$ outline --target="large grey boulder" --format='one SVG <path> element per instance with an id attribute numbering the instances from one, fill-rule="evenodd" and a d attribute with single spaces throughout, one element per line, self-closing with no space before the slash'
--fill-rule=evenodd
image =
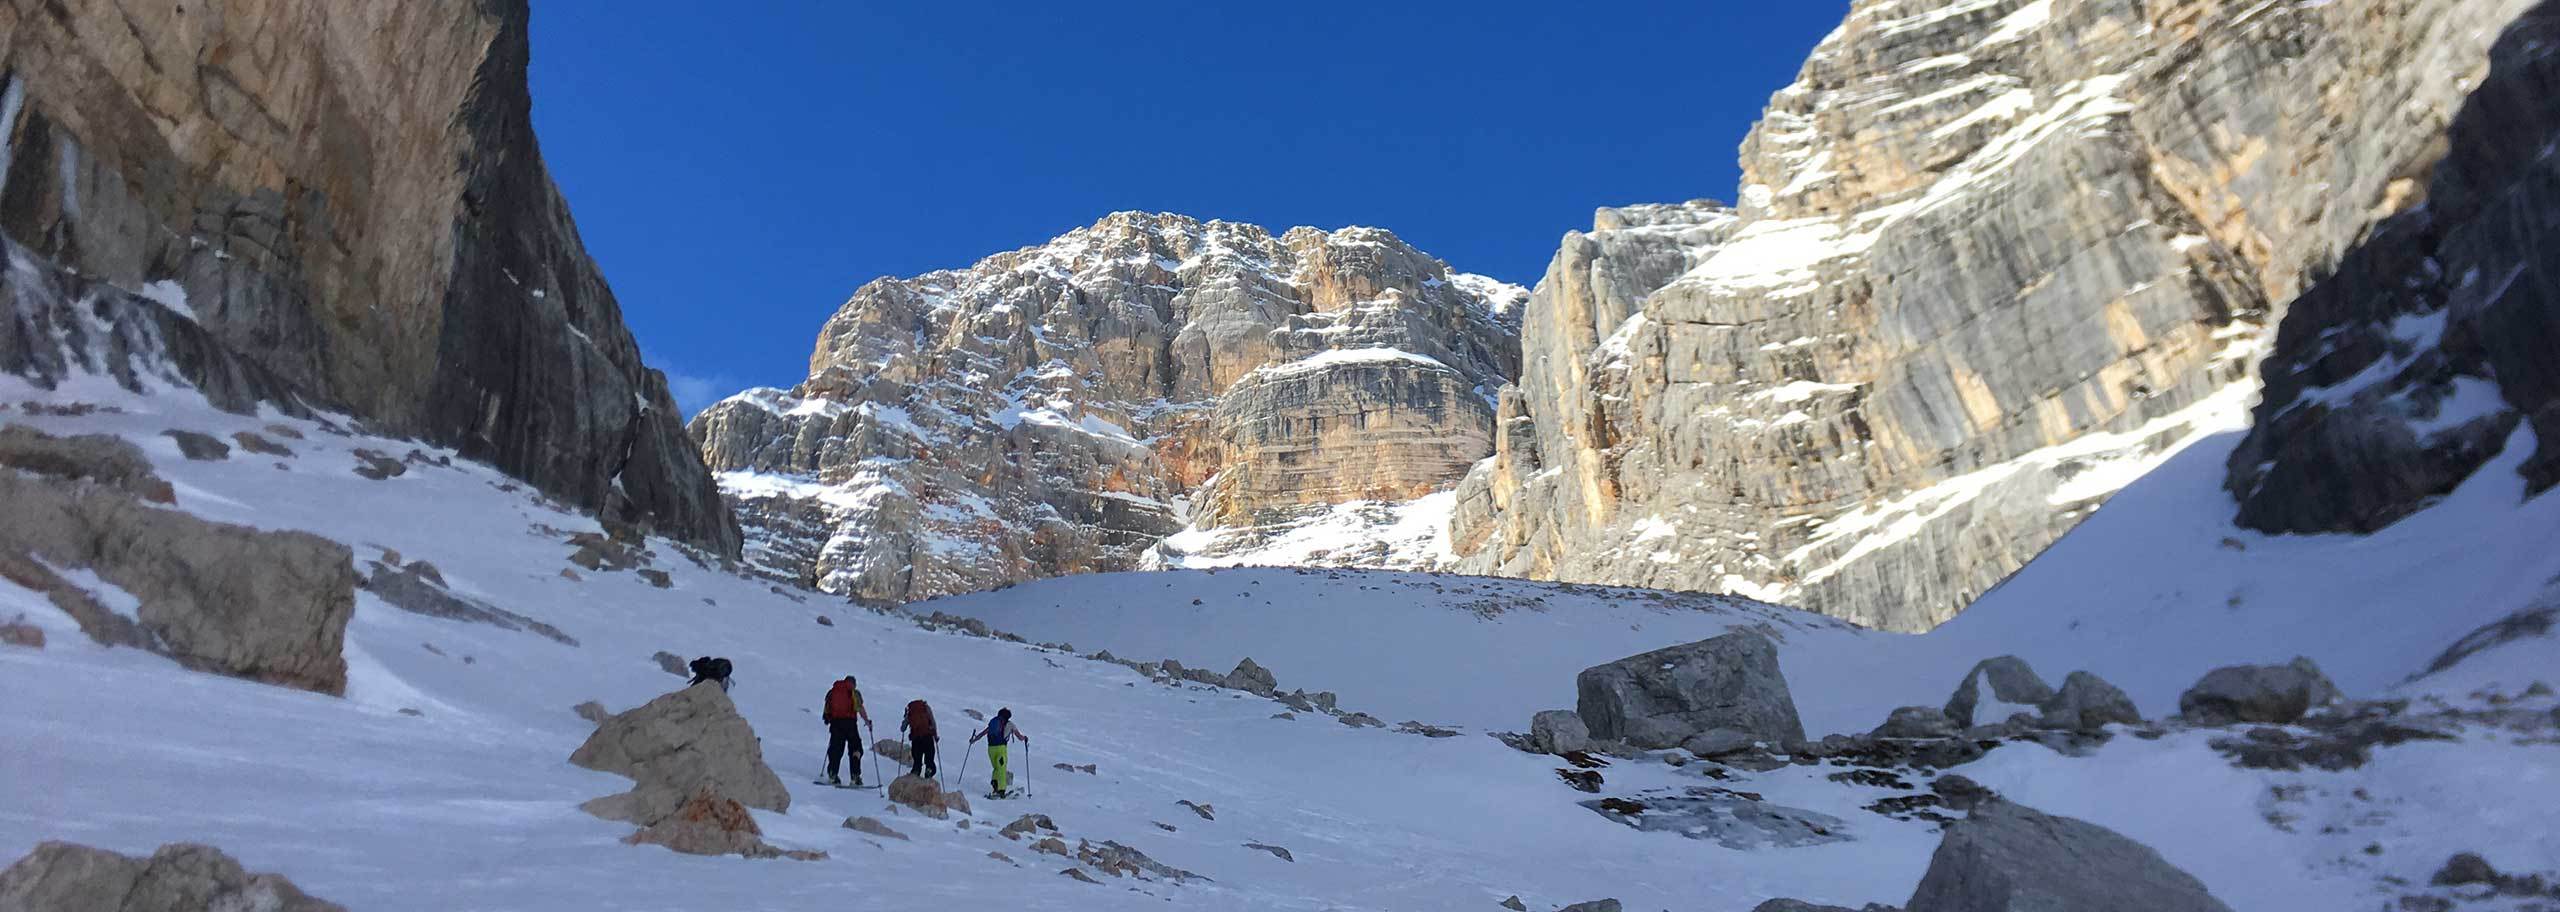
<path id="1" fill-rule="evenodd" d="M 189 668 L 338 695 L 345 690 L 344 630 L 354 606 L 355 574 L 347 547 L 303 532 L 274 532 L 207 521 L 182 512 L 152 507 L 119 490 L 88 484 L 67 485 L 0 469 L 0 570 L 36 580 L 98 642 L 144 648 L 169 656 Z M 88 569 L 135 600 L 131 615 L 107 609 L 97 595 L 73 588 L 43 566 Z"/>
<path id="2" fill-rule="evenodd" d="M 2301 656 L 2284 665 L 2243 665 L 2218 668 L 2208 673 L 2179 697 L 2180 716 L 2200 724 L 2225 724 L 2244 722 L 2283 724 L 2297 721 L 2312 709 L 2337 702 L 2343 696 L 2312 660 Z"/>
<path id="3" fill-rule="evenodd" d="M 2063 687 L 2045 707 L 2039 724 L 2043 727 L 2082 732 L 2095 732 L 2110 724 L 2135 724 L 2142 721 L 2139 711 L 2126 694 L 2094 674 L 2084 671 L 2075 671 L 2066 677 Z"/>
<path id="4" fill-rule="evenodd" d="M 599 817 L 651 825 L 672 814 L 704 785 L 715 788 L 718 795 L 751 807 L 784 812 L 790 805 L 789 791 L 763 760 L 759 739 L 722 688 L 708 682 L 665 694 L 639 707 L 606 719 L 572 755 L 569 762 L 585 768 L 622 774 L 637 781 L 632 791 L 587 802 L 582 808 Z"/>
<path id="5" fill-rule="evenodd" d="M 2155 850 L 2107 829 L 2078 819 L 2049 815 L 2003 800 L 1989 799 L 1948 828 L 1907 908 L 1914 912 L 2231 912 L 2192 876 L 2168 863 Z"/>
<path id="6" fill-rule="evenodd" d="M 1886 721 L 1871 732 L 1875 737 L 1916 739 L 1950 737 L 1957 733 L 1956 727 L 1943 712 L 1935 708 L 1923 706 L 1905 706 L 1893 710 Z"/>
<path id="7" fill-rule="evenodd" d="M 2022 659 L 2012 654 L 1979 661 L 1966 675 L 1945 704 L 1944 713 L 1957 727 L 2003 722 L 2015 713 L 2042 714 L 2042 705 L 2054 698 L 2054 690 Z"/>
<path id="8" fill-rule="evenodd" d="M 1792 899 L 1772 899 L 1752 908 L 1751 912 L 1901 912 L 1901 910 L 1878 904 L 1868 904 L 1859 909 L 1811 903 Z"/>
<path id="9" fill-rule="evenodd" d="M 271 873 L 251 873 L 221 850 L 201 844 L 175 843 L 163 846 L 147 859 L 65 842 L 47 841 L 0 874 L 0 909 L 9 912 L 345 912 L 344 907 L 308 896 L 285 877 Z"/>
<path id="10" fill-rule="evenodd" d="M 1590 737 L 1588 729 L 1576 712 L 1568 710 L 1539 711 L 1533 715 L 1529 734 L 1531 745 L 1541 752 L 1556 754 L 1586 750 L 1590 747 Z"/>
<path id="11" fill-rule="evenodd" d="M 1586 669 L 1577 677 L 1578 713 L 1594 739 L 1621 741 L 1646 750 L 1669 748 L 1710 729 L 1732 729 L 1766 741 L 1803 740 L 1803 728 L 1779 665 L 1775 643 L 1755 630 L 1735 630 L 1714 638 L 1646 653 Z"/>

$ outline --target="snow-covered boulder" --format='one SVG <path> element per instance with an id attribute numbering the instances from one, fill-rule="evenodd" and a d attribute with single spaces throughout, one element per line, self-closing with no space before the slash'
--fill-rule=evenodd
<path id="1" fill-rule="evenodd" d="M 1583 670 L 1577 678 L 1578 713 L 1594 739 L 1621 741 L 1644 750 L 1676 747 L 1690 737 L 1712 729 L 1729 728 L 1771 742 L 1803 739 L 1802 725 L 1778 661 L 1775 644 L 1758 631 L 1737 630 L 1709 639 L 1642 654 Z"/>
<path id="2" fill-rule="evenodd" d="M 163 846 L 147 859 L 66 842 L 47 841 L 0 874 L 0 908 L 18 912 L 198 912 L 210 909 L 270 912 L 345 912 L 342 906 L 308 896 L 281 874 L 249 872 L 223 851 L 202 844 L 174 843 Z"/>
<path id="3" fill-rule="evenodd" d="M 0 560 L 14 567 L 10 578 L 29 577 L 100 643 L 141 647 L 170 656 L 189 668 L 337 695 L 345 690 L 344 631 L 353 610 L 355 576 L 347 547 L 304 532 L 273 532 L 207 521 L 181 512 L 153 507 L 117 489 L 0 472 Z M 49 568 L 84 569 L 95 575 L 99 591 L 72 584 Z M 9 558 L 31 554 L 43 563 Z"/>
<path id="4" fill-rule="evenodd" d="M 2143 720 L 2130 698 L 2119 689 L 2090 672 L 2076 671 L 2067 676 L 2062 687 L 2046 705 L 2040 723 L 2041 727 L 2093 733 L 2111 723 L 2135 724 Z"/>
<path id="5" fill-rule="evenodd" d="M 1531 746 L 1542 752 L 1556 754 L 1585 750 L 1589 747 L 1589 731 L 1580 716 L 1572 710 L 1548 710 L 1533 714 L 1529 733 Z"/>
<path id="6" fill-rule="evenodd" d="M 2334 703 L 2342 698 L 2338 689 L 2308 657 L 2298 657 L 2285 665 L 2240 665 L 2214 669 L 2181 695 L 2178 706 L 2182 717 L 2201 724 L 2228 724 L 2237 722 L 2288 723 L 2301 719 L 2309 710 Z"/>
<path id="7" fill-rule="evenodd" d="M 750 807 L 787 811 L 791 798 L 782 781 L 764 764 L 759 739 L 720 686 L 708 684 L 685 687 L 605 720 L 569 760 L 580 767 L 626 775 L 637 781 L 632 791 L 587 802 L 582 808 L 599 817 L 650 825 L 676 812 L 701 786 L 713 786 L 721 795 Z"/>
<path id="8" fill-rule="evenodd" d="M 2048 815 L 2008 801 L 1991 799 L 1974 808 L 1967 819 L 1949 826 L 1907 908 L 1909 912 L 2011 912 L 2034 909 L 2072 910 L 2076 912 L 2231 912 L 2195 878 L 2165 861 L 2155 850 L 2098 825 L 2071 818 Z"/>
<path id="9" fill-rule="evenodd" d="M 2041 714 L 2041 706 L 2053 698 L 2055 691 L 2022 659 L 2012 654 L 1982 660 L 1970 670 L 1946 703 L 1944 713 L 1956 726 L 2001 723 L 2015 713 Z"/>

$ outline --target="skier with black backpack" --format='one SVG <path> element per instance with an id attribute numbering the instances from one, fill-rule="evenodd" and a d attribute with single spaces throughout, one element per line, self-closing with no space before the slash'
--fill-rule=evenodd
<path id="1" fill-rule="evenodd" d="M 839 761 L 844 758 L 848 745 L 851 750 L 852 787 L 865 787 L 860 774 L 862 760 L 862 726 L 868 726 L 870 721 L 854 676 L 848 675 L 833 684 L 825 699 L 821 717 L 829 729 L 825 777 L 817 783 L 845 787 L 837 772 Z"/>

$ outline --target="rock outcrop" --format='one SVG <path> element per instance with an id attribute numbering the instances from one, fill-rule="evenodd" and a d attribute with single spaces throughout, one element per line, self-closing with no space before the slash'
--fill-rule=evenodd
<path id="1" fill-rule="evenodd" d="M 354 608 L 355 575 L 346 546 L 303 532 L 273 532 L 207 521 L 181 512 L 153 507 L 117 489 L 0 471 L 0 574 L 46 595 L 99 643 L 143 648 L 169 656 L 186 667 L 336 695 L 345 690 L 344 630 Z M 60 575 L 68 570 L 87 570 L 116 592 L 91 592 Z"/>
<path id="2" fill-rule="evenodd" d="M 2212 897 L 2202 883 L 2166 861 L 2152 849 L 2105 828 L 2076 819 L 2049 815 L 2000 799 L 1988 799 L 1948 829 L 1906 908 L 1910 912 L 2011 912 L 2030 909 L 2068 909 L 2077 912 L 2230 912 L 2229 907 Z"/>
<path id="3" fill-rule="evenodd" d="M 77 372 L 104 375 L 135 389 L 177 382 L 201 388 L 218 406 L 246 412 L 263 400 L 292 413 L 319 405 L 353 412 L 382 430 L 446 444 L 604 516 L 735 554 L 739 537 L 683 428 L 662 376 L 647 368 L 538 153 L 527 94 L 528 10 L 523 0 L 462 4 L 175 4 L 137 14 L 110 0 L 0 2 L 0 50 L 8 61 L 0 122 L 9 153 L 0 208 L 10 266 L 0 277 L 13 312 L 0 320 L 0 367 L 50 389 Z"/>
<path id="4" fill-rule="evenodd" d="M 202 912 L 206 910 L 254 910 L 258 912 L 345 912 L 344 906 L 311 897 L 280 874 L 248 872 L 238 861 L 215 847 L 189 843 L 164 844 L 147 859 L 66 842 L 48 841 L 0 873 L 0 908 L 18 912 Z"/>
<path id="5" fill-rule="evenodd" d="M 2309 658 L 2298 657 L 2286 665 L 2229 666 L 2212 670 L 2179 697 L 2179 714 L 2194 723 L 2209 725 L 2225 725 L 2240 722 L 2285 724 L 2298 721 L 2311 710 L 2340 701 L 2342 694 Z"/>
<path id="6" fill-rule="evenodd" d="M 2549 101 L 2560 88 L 2560 64 L 2548 51 L 2560 38 L 2560 6 L 2538 4 L 2497 39 L 2490 68 L 2443 138 L 2443 158 L 2430 175 L 2404 177 L 2405 195 L 2425 202 L 2384 223 L 2293 305 L 2260 372 L 2266 386 L 2248 435 L 2230 457 L 2228 488 L 2240 500 L 2239 523 L 2269 532 L 2370 532 L 2388 525 L 2454 489 L 2510 446 L 2529 440 L 2532 452 L 2515 454 L 2528 496 L 2560 484 L 2560 364 L 2550 354 L 2560 348 L 2560 162 L 2548 152 L 2560 138 L 2560 114 Z"/>
<path id="7" fill-rule="evenodd" d="M 1469 472 L 1450 531 L 1462 570 L 1536 578 L 1734 591 L 1904 631 L 1932 627 L 2023 564 L 2169 448 L 2246 402 L 2250 363 L 2284 305 L 2378 220 L 2416 205 L 2458 104 L 2486 65 L 2488 45 L 2528 0 L 2419 0 L 2390 6 L 2086 0 L 1858 0 L 1744 144 L 1741 203 L 1603 209 L 1590 232 L 1568 235 L 1524 317 L 1522 378 L 1501 395 L 1495 457 Z M 2549 348 L 2546 321 L 2494 343 L 2519 359 Z M 2518 140 L 2502 161 L 2523 169 L 2543 140 Z M 2483 182 L 2478 225 L 2505 224 Z M 2305 461 L 2305 478 L 2353 477 Z M 2498 288 L 2513 257 L 2478 281 Z"/>
<path id="8" fill-rule="evenodd" d="M 1267 545 L 1277 530 L 1333 520 L 1349 524 L 1343 547 L 1409 518 L 1397 505 L 1447 488 L 1494 448 L 1491 392 L 1517 375 L 1520 289 L 1453 270 L 1377 228 L 1293 229 L 1276 237 L 1259 227 L 1157 214 L 1118 213 L 1043 245 L 993 256 L 966 269 L 875 281 L 860 288 L 821 329 L 805 381 L 790 390 L 752 389 L 698 414 L 690 428 L 751 535 L 750 564 L 764 572 L 832 592 L 896 602 L 1060 574 L 1178 564 Z M 1428 517 L 1395 548 L 1291 556 L 1297 562 L 1414 565 L 1438 562 Z"/>
<path id="9" fill-rule="evenodd" d="M 720 685 L 705 683 L 667 693 L 639 707 L 605 719 L 569 759 L 576 766 L 626 775 L 637 782 L 631 791 L 590 801 L 581 807 L 595 816 L 649 826 L 665 820 L 706 786 L 722 799 L 772 811 L 788 810 L 791 795 L 763 760 L 759 739 Z"/>
<path id="10" fill-rule="evenodd" d="M 1747 738 L 1772 742 L 1802 741 L 1804 732 L 1771 640 L 1757 631 L 1736 630 L 1710 639 L 1642 654 L 1586 669 L 1577 676 L 1577 712 L 1593 740 L 1622 742 L 1643 749 L 1670 749 L 1704 733 L 1727 729 Z"/>
<path id="11" fill-rule="evenodd" d="M 2001 656 L 1978 662 L 1959 684 L 1942 710 L 1957 727 L 2002 722 L 2019 713 L 2041 714 L 2043 705 L 2054 699 L 2054 691 L 2024 660 L 2014 656 Z"/>
<path id="12" fill-rule="evenodd" d="M 943 789 L 935 780 L 902 774 L 888 784 L 885 791 L 888 800 L 911 808 L 933 819 L 944 819 L 954 812 L 965 815 L 972 812 L 965 795 L 958 789 Z"/>

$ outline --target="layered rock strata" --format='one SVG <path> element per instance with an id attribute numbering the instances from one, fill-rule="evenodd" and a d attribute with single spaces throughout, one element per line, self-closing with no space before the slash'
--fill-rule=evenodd
<path id="1" fill-rule="evenodd" d="M 1465 570 L 1515 576 L 1741 592 L 1895 629 L 1922 629 L 1944 620 L 2051 543 L 2123 484 L 2245 402 L 2260 338 L 2290 299 L 2378 220 L 2417 203 L 2460 101 L 2481 79 L 2491 41 L 2527 4 L 2513 0 L 2420 0 L 2388 6 L 2083 0 L 1859 0 L 1744 143 L 1742 203 L 1603 210 L 1592 231 L 1568 236 L 1524 318 L 1522 381 L 1502 393 L 1496 454 L 1461 485 L 1450 535 Z"/>
<path id="2" fill-rule="evenodd" d="M 1493 449 L 1491 392 L 1517 374 L 1516 310 L 1525 291 L 1450 268 L 1380 229 L 1294 229 L 1276 236 L 1258 227 L 1160 214 L 1118 213 L 1043 245 L 997 255 L 967 268 L 866 284 L 821 329 L 806 381 L 791 390 L 753 389 L 698 414 L 690 427 L 749 530 L 751 563 L 771 574 L 857 597 L 901 601 L 1062 574 L 1181 562 L 1187 552 L 1159 545 L 1188 526 L 1196 539 L 1305 522 L 1343 505 L 1400 503 L 1447 487 Z"/>

